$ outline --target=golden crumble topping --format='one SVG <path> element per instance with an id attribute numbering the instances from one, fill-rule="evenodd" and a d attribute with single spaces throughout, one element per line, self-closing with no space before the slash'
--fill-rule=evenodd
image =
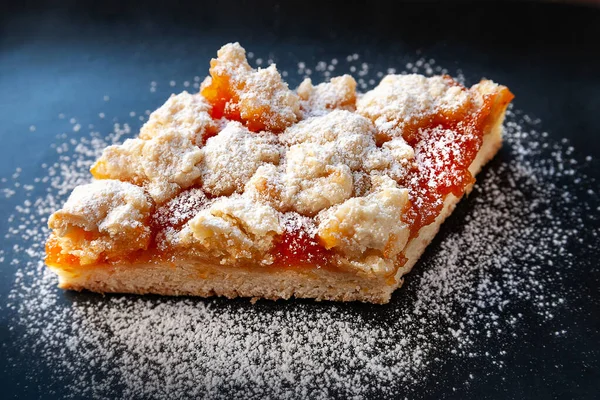
<path id="1" fill-rule="evenodd" d="M 200 245 L 212 254 L 222 257 L 222 263 L 229 262 L 235 263 L 236 259 L 249 259 L 257 257 L 266 263 L 270 263 L 270 258 L 265 258 L 264 254 L 270 250 L 274 236 L 283 232 L 279 220 L 281 215 L 268 205 L 257 203 L 238 194 L 230 197 L 222 198 L 212 203 L 209 207 L 199 211 L 188 223 L 181 233 L 181 242 L 186 245 Z"/>
<path id="2" fill-rule="evenodd" d="M 225 128 L 215 136 L 209 139 L 202 150 L 203 158 L 200 168 L 203 188 L 213 196 L 229 195 L 235 192 L 242 192 L 246 183 L 260 166 L 267 163 L 278 164 L 280 157 L 280 151 L 276 135 L 264 132 L 258 133 L 251 132 L 239 122 L 229 122 Z"/>
<path id="3" fill-rule="evenodd" d="M 202 174 L 199 165 L 202 159 L 202 151 L 189 137 L 180 131 L 172 129 L 162 130 L 152 138 L 147 140 L 137 138 L 127 140 L 121 145 L 108 146 L 90 171 L 96 179 L 117 179 L 144 186 L 157 203 L 162 203 L 170 199 L 180 191 L 193 185 Z"/>
<path id="4" fill-rule="evenodd" d="M 388 137 L 406 136 L 406 130 L 417 127 L 424 123 L 430 123 L 432 118 L 442 115 L 464 113 L 469 105 L 469 94 L 467 90 L 449 77 L 441 76 L 427 77 L 415 74 L 408 75 L 389 75 L 383 78 L 376 88 L 364 94 L 357 102 L 357 112 L 370 119 L 374 122 L 380 134 Z"/>
<path id="5" fill-rule="evenodd" d="M 250 130 L 257 132 L 263 130 L 274 132 L 280 132 L 300 118 L 300 102 L 298 96 L 288 88 L 273 64 L 265 69 L 254 70 L 250 67 L 245 56 L 245 50 L 237 43 L 224 45 L 217 53 L 218 58 L 211 60 L 210 77 L 203 82 L 201 92 L 213 105 L 213 117 L 218 118 L 224 116 L 229 119 L 243 121 Z"/>
<path id="6" fill-rule="evenodd" d="M 151 114 L 148 120 L 141 129 L 139 136 L 140 139 L 150 140 L 165 130 L 175 130 L 180 134 L 189 138 L 194 144 L 201 145 L 210 136 L 214 134 L 218 131 L 218 125 L 212 118 L 210 114 L 211 106 L 201 94 L 190 94 L 186 91 L 176 95 L 172 94 L 165 104 Z"/>
<path id="7" fill-rule="evenodd" d="M 483 131 L 496 104 L 506 104 L 512 98 L 508 90 L 486 80 L 469 90 L 447 77 L 426 77 L 418 75 L 387 75 L 374 90 L 357 96 L 355 79 L 346 74 L 315 86 L 308 79 L 292 92 L 274 67 L 254 69 L 246 61 L 245 50 L 237 43 L 224 45 L 211 62 L 210 73 L 197 94 L 183 93 L 171 96 L 166 103 L 152 114 L 137 138 L 106 148 L 91 170 L 96 182 L 75 189 L 65 206 L 50 218 L 49 225 L 54 231 L 48 245 L 50 261 L 66 263 L 118 262 L 138 250 L 206 258 L 229 265 L 303 265 L 338 267 L 369 274 L 385 275 L 393 273 L 408 241 L 424 226 L 432 222 L 449 192 L 460 194 L 473 179 L 467 169 L 481 146 Z"/>
<path id="8" fill-rule="evenodd" d="M 385 258 L 392 259 L 402 250 L 407 243 L 410 231 L 409 226 L 400 219 L 408 201 L 408 189 L 399 188 L 396 182 L 386 176 L 373 176 L 371 193 L 363 197 L 357 197 L 349 199 L 322 212 L 318 217 L 318 236 L 323 240 L 325 248 L 329 249 L 333 248 L 338 249 L 348 257 L 358 258 L 363 254 L 368 252 Z"/>
<path id="9" fill-rule="evenodd" d="M 75 188 L 62 209 L 52 214 L 48 222 L 49 227 L 54 230 L 55 239 L 63 250 L 79 258 L 81 264 L 90 264 L 98 261 L 100 257 L 108 258 L 123 255 L 135 250 L 148 248 L 151 237 L 151 230 L 148 224 L 153 207 L 153 203 L 146 194 L 143 189 L 130 183 L 113 180 L 100 180 L 92 183 Z"/>
<path id="10" fill-rule="evenodd" d="M 355 111 L 356 107 L 356 82 L 352 76 L 347 75 L 332 78 L 329 82 L 321 83 L 314 87 L 310 78 L 306 78 L 297 89 L 297 93 L 301 100 L 301 106 L 306 116 L 317 115 L 321 115 L 335 109 Z"/>
<path id="11" fill-rule="evenodd" d="M 331 146 L 321 146 L 308 143 L 303 143 L 291 146 L 286 154 L 285 172 L 283 176 L 283 200 L 295 211 L 304 215 L 312 216 L 322 209 L 341 202 L 350 197 L 353 189 L 351 168 L 337 160 L 335 149 Z"/>

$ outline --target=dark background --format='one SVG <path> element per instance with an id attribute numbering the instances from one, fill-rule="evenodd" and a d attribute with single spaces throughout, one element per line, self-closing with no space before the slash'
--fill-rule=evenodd
<path id="1" fill-rule="evenodd" d="M 417 49 L 446 67 L 460 66 L 467 76 L 491 78 L 508 86 L 516 93 L 515 106 L 543 119 L 558 132 L 571 138 L 576 148 L 585 148 L 596 155 L 600 150 L 600 143 L 582 132 L 597 132 L 597 112 L 600 108 L 599 84 L 600 56 L 600 6 L 543 2 L 431 2 L 399 3 L 395 1 L 343 2 L 310 1 L 146 1 L 38 1 L 4 2 L 0 14 L 0 102 L 3 114 L 13 116 L 14 129 L 29 128 L 32 115 L 21 111 L 32 106 L 31 100 L 37 97 L 44 101 L 34 105 L 42 108 L 55 107 L 60 113 L 70 109 L 74 115 L 81 115 L 77 106 L 90 106 L 79 93 L 104 88 L 107 93 L 122 90 L 123 84 L 143 88 L 146 96 L 148 82 L 169 76 L 206 75 L 208 60 L 224 42 L 238 41 L 258 54 L 275 53 L 281 62 L 294 65 L 298 60 L 327 59 L 356 52 L 373 64 L 404 54 L 414 55 Z M 0 160 L 12 160 L 15 156 L 8 146 L 1 146 Z M 41 94 L 59 97 L 61 101 L 50 104 Z M 26 143 L 15 138 L 17 147 Z"/>
<path id="2" fill-rule="evenodd" d="M 76 116 L 83 127 L 96 120 L 99 108 L 109 115 L 126 115 L 129 110 L 155 109 L 173 89 L 162 85 L 154 95 L 147 90 L 150 81 L 182 80 L 207 73 L 207 62 L 222 44 L 239 40 L 247 49 L 261 55 L 276 54 L 280 68 L 294 70 L 297 62 L 342 57 L 356 52 L 373 65 L 391 65 L 419 51 L 447 68 L 460 68 L 471 84 L 482 75 L 506 85 L 515 93 L 514 107 L 542 120 L 553 141 L 568 137 L 579 155 L 600 158 L 600 8 L 591 5 L 538 2 L 437 2 L 405 3 L 373 1 L 363 3 L 314 1 L 182 2 L 164 1 L 106 1 L 0 2 L 0 174 L 7 177 L 18 167 L 33 166 L 23 173 L 35 175 L 40 164 L 56 156 L 49 148 L 56 133 L 69 128 L 67 122 L 56 119 L 59 113 Z M 442 387 L 432 391 L 437 397 L 478 398 L 597 398 L 600 388 L 599 362 L 589 364 L 580 352 L 598 350 L 598 292 L 579 315 L 589 315 L 591 320 L 582 322 L 573 338 L 560 345 L 537 338 L 532 326 L 521 350 L 507 356 L 507 368 L 483 379 L 474 381 L 467 392 L 447 392 Z M 23 359 L 0 378 L 2 391 L 10 397 L 48 398 L 43 385 L 46 375 L 40 375 L 41 386 L 24 389 L 29 360 Z M 12 284 L 15 267 L 6 265 L 0 273 L 0 299 L 4 299 Z M 2 200 L 1 232 L 6 231 L 6 216 L 20 199 Z M 8 340 L 6 317 L 1 322 L 0 340 Z M 563 367 L 559 370 L 553 368 L 558 359 Z M 105 93 L 111 96 L 110 103 L 103 100 Z M 31 125 L 36 125 L 36 132 L 28 131 Z M 598 283 L 597 274 L 589 279 Z M 588 279 L 582 270 L 580 279 Z"/>

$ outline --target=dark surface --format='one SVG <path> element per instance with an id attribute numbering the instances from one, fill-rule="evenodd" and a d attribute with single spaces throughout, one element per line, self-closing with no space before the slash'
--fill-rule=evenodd
<path id="1" fill-rule="evenodd" d="M 150 81 L 180 80 L 207 73 L 207 61 L 223 43 L 239 40 L 248 49 L 266 58 L 269 53 L 275 54 L 280 68 L 293 70 L 297 62 L 341 57 L 356 52 L 371 64 L 389 66 L 418 50 L 445 67 L 460 68 L 469 80 L 484 76 L 507 85 L 516 94 L 515 107 L 541 119 L 552 140 L 569 137 L 578 154 L 600 158 L 600 77 L 600 8 L 529 2 L 473 5 L 452 2 L 403 5 L 392 10 L 390 4 L 372 2 L 341 14 L 338 7 L 324 2 L 246 2 L 173 5 L 169 2 L 130 3 L 98 1 L 82 2 L 71 1 L 50 7 L 44 3 L 4 4 L 0 10 L 0 176 L 9 176 L 18 167 L 24 167 L 23 180 L 41 173 L 40 165 L 56 156 L 49 147 L 57 133 L 69 128 L 67 121 L 57 119 L 58 113 L 77 116 L 82 126 L 97 121 L 98 109 L 109 115 L 127 115 L 128 110 L 155 109 L 171 90 L 163 84 L 154 95 L 147 90 Z M 598 360 L 589 354 L 598 354 L 600 322 L 598 302 L 599 275 L 596 271 L 573 270 L 571 281 L 591 297 L 577 304 L 570 321 L 555 321 L 572 324 L 575 333 L 560 341 L 536 335 L 536 326 L 527 327 L 520 347 L 508 353 L 505 370 L 497 370 L 449 396 L 453 371 L 461 367 L 446 364 L 439 377 L 431 380 L 431 397 L 482 398 L 596 398 L 600 388 Z M 19 361 L 0 377 L 3 397 L 48 398 L 49 371 L 39 371 L 38 385 L 27 385 L 28 353 L 8 346 L 1 348 Z M 12 285 L 15 266 L 5 263 L 0 273 L 0 298 L 2 302 Z M 13 198 L 1 201 L 0 233 L 7 229 L 6 215 L 23 199 Z M 0 340 L 4 343 L 10 339 L 7 315 L 0 316 Z M 111 102 L 104 102 L 103 95 L 111 94 Z M 99 129 L 110 130 L 111 121 Z M 31 124 L 38 128 L 35 132 L 28 131 Z"/>

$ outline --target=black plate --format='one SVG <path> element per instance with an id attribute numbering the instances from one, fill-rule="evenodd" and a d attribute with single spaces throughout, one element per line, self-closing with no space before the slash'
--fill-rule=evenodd
<path id="1" fill-rule="evenodd" d="M 276 4 L 267 2 L 172 5 L 161 2 L 73 2 L 51 7 L 41 2 L 26 9 L 10 4 L 0 14 L 0 171 L 2 180 L 0 231 L 4 235 L 0 287 L 0 379 L 5 398 L 122 397 L 188 397 L 198 388 L 196 395 L 240 397 L 333 396 L 439 398 L 596 398 L 600 388 L 599 230 L 598 215 L 600 77 L 600 12 L 597 8 L 538 3 L 468 4 L 447 2 L 416 5 L 368 4 L 351 8 L 309 1 Z M 172 91 L 192 90 L 218 48 L 227 41 L 239 41 L 254 54 L 252 61 L 274 59 L 293 87 L 300 82 L 299 61 L 312 69 L 315 82 L 325 76 L 314 68 L 319 60 L 337 59 L 336 74 L 367 63 L 366 84 L 391 67 L 400 72 L 421 59 L 435 71 L 438 65 L 472 83 L 485 76 L 508 86 L 516 94 L 505 148 L 481 174 L 477 188 L 457 209 L 389 305 L 315 303 L 310 301 L 266 302 L 164 298 L 66 293 L 54 288 L 36 267 L 41 240 L 44 232 L 21 225 L 42 221 L 27 212 L 51 185 L 39 181 L 62 155 L 74 153 L 70 141 L 112 132 L 114 122 L 130 124 L 134 136 L 145 110 L 157 108 Z M 59 155 L 55 147 L 64 141 L 71 147 Z M 456 286 L 446 284 L 442 272 L 457 280 Z M 492 223 L 488 231 L 477 227 L 477 220 Z M 291 381 L 284 380 L 286 363 L 291 365 Z M 533 149 L 531 143 L 548 144 L 548 148 Z M 448 262 L 453 250 L 460 251 L 453 263 Z M 344 334 L 366 342 L 352 344 Z M 521 236 L 506 234 L 516 226 Z"/>

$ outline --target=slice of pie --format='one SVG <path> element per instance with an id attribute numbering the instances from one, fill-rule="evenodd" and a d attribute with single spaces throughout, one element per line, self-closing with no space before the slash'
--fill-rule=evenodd
<path id="1" fill-rule="evenodd" d="M 357 94 L 355 80 L 347 74 L 314 86 L 308 78 L 294 91 L 289 89 L 274 65 L 264 69 L 251 68 L 239 43 L 222 46 L 199 93 L 174 95 L 151 115 L 137 137 L 107 148 L 91 169 L 93 183 L 76 187 L 62 209 L 50 216 L 46 264 L 59 275 L 60 288 L 109 292 L 286 299 L 291 297 L 387 303 L 461 197 L 470 190 L 480 169 L 500 148 L 504 113 L 513 96 L 508 89 L 485 79 L 468 89 L 448 76 L 388 75 L 372 91 Z"/>

